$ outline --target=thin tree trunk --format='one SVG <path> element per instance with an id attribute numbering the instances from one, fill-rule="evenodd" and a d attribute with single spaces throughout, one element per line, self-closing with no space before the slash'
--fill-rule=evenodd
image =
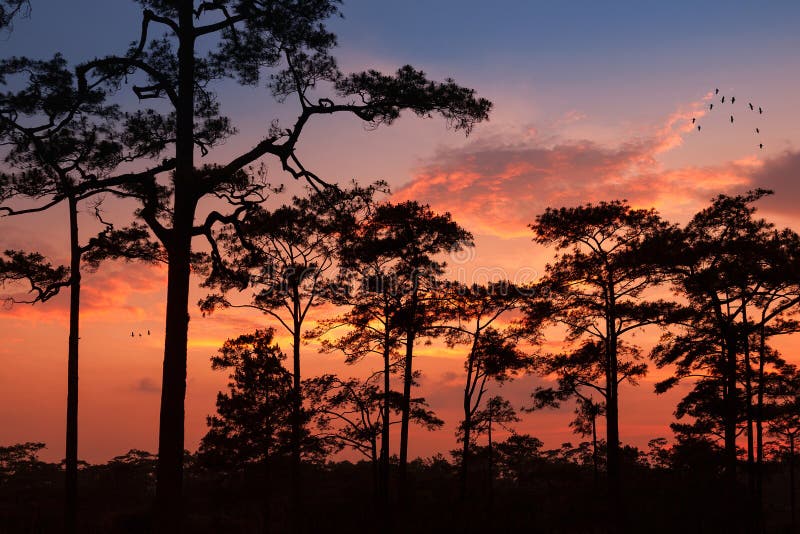
<path id="1" fill-rule="evenodd" d="M 790 482 L 790 489 L 789 493 L 791 517 L 791 532 L 797 532 L 796 515 L 796 507 L 795 484 L 795 437 L 793 434 L 790 438 L 790 456 L 789 460 Z"/>
<path id="2" fill-rule="evenodd" d="M 418 275 L 415 271 L 412 277 L 412 294 L 406 328 L 406 350 L 404 362 L 404 375 L 401 422 L 401 435 L 399 461 L 399 480 L 401 505 L 404 509 L 409 497 L 407 474 L 410 411 L 410 401 L 413 376 L 413 349 L 416 333 L 416 322 L 418 291 Z"/>
<path id="3" fill-rule="evenodd" d="M 465 501 L 467 496 L 468 482 L 468 476 L 469 462 L 471 451 L 470 441 L 471 437 L 471 419 L 468 407 L 465 411 L 465 415 L 463 431 L 463 438 L 462 457 L 460 479 L 460 500 Z"/>
<path id="4" fill-rule="evenodd" d="M 391 352 L 390 341 L 390 324 L 388 318 L 389 316 L 388 311 L 385 315 L 386 321 L 384 336 L 383 358 L 384 370 L 384 396 L 382 409 L 383 413 L 382 417 L 383 423 L 381 431 L 381 485 L 380 489 L 381 495 L 381 504 L 383 519 L 383 531 L 388 533 L 391 529 L 390 502 L 389 484 L 390 480 L 390 397 L 391 390 L 390 377 L 391 365 L 390 358 Z"/>
<path id="5" fill-rule="evenodd" d="M 737 391 L 736 352 L 736 341 L 731 336 L 726 340 L 725 355 L 725 366 L 724 415 L 725 419 L 724 426 L 725 469 L 730 481 L 735 481 L 736 477 L 736 465 L 737 461 L 736 450 Z"/>
<path id="6" fill-rule="evenodd" d="M 598 454 L 597 449 L 597 434 L 596 419 L 596 415 L 593 414 L 591 423 L 592 425 L 592 456 L 593 464 L 594 486 L 596 490 L 598 488 L 599 478 Z"/>
<path id="7" fill-rule="evenodd" d="M 748 512 L 747 516 L 751 524 L 751 529 L 756 528 L 760 516 L 759 505 L 756 498 L 754 427 L 752 401 L 752 374 L 750 358 L 750 350 L 746 302 L 742 304 L 742 320 L 744 329 L 743 346 L 745 381 L 745 402 L 747 453 L 747 506 Z"/>
<path id="8" fill-rule="evenodd" d="M 182 531 L 182 487 L 184 436 L 184 406 L 186 387 L 186 366 L 189 316 L 188 309 L 191 241 L 197 198 L 192 186 L 194 169 L 193 161 L 194 79 L 195 60 L 194 53 L 193 2 L 184 1 L 177 4 L 179 29 L 178 70 L 178 102 L 176 106 L 176 169 L 174 175 L 174 207 L 172 221 L 173 225 L 166 245 L 168 256 L 168 272 L 164 355 L 159 432 L 159 453 L 157 467 L 156 508 L 156 531 L 160 534 L 172 534 Z"/>
<path id="9" fill-rule="evenodd" d="M 488 516 L 492 518 L 492 514 L 494 495 L 494 464 L 492 427 L 493 419 L 493 405 L 490 404 L 489 410 L 488 429 Z"/>
<path id="10" fill-rule="evenodd" d="M 379 458 L 376 437 L 373 435 L 371 439 L 370 458 L 372 466 L 373 496 L 376 501 L 380 499 L 380 471 Z"/>
<path id="11" fill-rule="evenodd" d="M 302 500 L 301 445 L 302 433 L 303 433 L 302 408 L 303 403 L 301 385 L 301 364 L 300 359 L 301 323 L 298 319 L 300 305 L 298 288 L 294 287 L 293 297 L 294 301 L 295 318 L 293 326 L 293 398 L 291 432 L 291 485 L 291 502 L 293 519 L 292 523 L 294 531 L 298 532 L 301 518 Z"/>
<path id="12" fill-rule="evenodd" d="M 762 319 L 759 336 L 759 359 L 757 391 L 756 412 L 755 416 L 756 422 L 756 490 L 759 509 L 763 511 L 763 409 L 765 386 L 764 379 L 765 381 L 765 327 Z"/>
<path id="13" fill-rule="evenodd" d="M 66 441 L 65 468 L 65 533 L 72 534 L 77 533 L 78 503 L 78 434 L 79 328 L 81 275 L 80 271 L 81 261 L 77 213 L 77 201 L 70 197 L 69 202 L 70 240 L 70 303 L 68 351 Z"/>
<path id="14" fill-rule="evenodd" d="M 469 471 L 471 429 L 472 423 L 471 417 L 472 413 L 472 398 L 471 393 L 472 389 L 474 362 L 474 354 L 477 338 L 475 335 L 472 347 L 470 351 L 469 360 L 467 366 L 467 373 L 463 399 L 464 420 L 463 421 L 463 437 L 462 458 L 460 478 L 460 498 L 463 502 L 466 499 L 468 487 L 468 469 Z"/>

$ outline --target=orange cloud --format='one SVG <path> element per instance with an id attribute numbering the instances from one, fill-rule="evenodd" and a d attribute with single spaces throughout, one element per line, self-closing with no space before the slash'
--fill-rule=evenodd
<path id="1" fill-rule="evenodd" d="M 466 227 L 476 233 L 510 238 L 530 235 L 527 227 L 544 208 L 614 199 L 626 199 L 637 207 L 657 207 L 665 216 L 682 220 L 717 193 L 746 188 L 758 181 L 756 175 L 769 175 L 786 183 L 797 162 L 765 164 L 754 156 L 714 165 L 667 168 L 659 159 L 659 155 L 682 145 L 683 137 L 694 129 L 691 119 L 704 116 L 701 101 L 674 112 L 649 136 L 633 137 L 611 147 L 586 140 L 557 140 L 549 142 L 527 137 L 522 142 L 499 139 L 480 140 L 461 148 L 439 150 L 434 159 L 419 170 L 411 181 L 397 191 L 394 196 L 397 200 L 416 199 L 430 203 L 436 209 L 449 211 Z"/>

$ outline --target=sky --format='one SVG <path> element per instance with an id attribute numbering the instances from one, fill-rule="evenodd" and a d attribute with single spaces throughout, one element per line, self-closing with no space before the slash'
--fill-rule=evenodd
<path id="1" fill-rule="evenodd" d="M 495 103 L 490 119 L 467 136 L 447 129 L 443 120 L 403 117 L 393 126 L 372 131 L 351 117 L 319 119 L 310 125 L 297 150 L 306 166 L 332 182 L 388 180 L 395 200 L 415 199 L 447 212 L 475 235 L 476 249 L 449 259 L 452 275 L 468 282 L 492 275 L 527 281 L 540 275 L 553 252 L 533 243 L 528 226 L 544 208 L 623 198 L 638 207 L 655 207 L 670 220 L 684 223 L 714 195 L 767 186 L 777 194 L 761 203 L 761 214 L 778 224 L 799 230 L 800 113 L 795 101 L 800 85 L 800 5 L 796 2 L 515 1 L 411 0 L 401 2 L 354 0 L 344 2 L 343 17 L 329 23 L 340 39 L 336 55 L 345 72 L 372 68 L 388 72 L 409 63 L 439 80 L 449 76 Z M 91 462 L 105 461 L 132 448 L 156 450 L 166 271 L 161 267 L 113 262 L 84 277 L 80 375 L 80 457 Z M 0 308 L 0 445 L 33 440 L 47 442 L 46 459 L 62 459 L 66 392 L 67 298 L 63 295 L 43 305 Z M 140 10 L 133 1 L 34 0 L 32 13 L 0 40 L 2 56 L 46 57 L 58 51 L 72 62 L 121 51 L 138 36 Z M 185 446 L 193 451 L 205 431 L 205 417 L 213 412 L 216 392 L 225 386 L 226 375 L 211 370 L 209 358 L 225 339 L 272 323 L 254 314 L 219 313 L 207 318 L 191 309 Z M 423 371 L 420 392 L 447 425 L 439 432 L 414 431 L 410 454 L 425 456 L 455 448 L 464 352 L 436 343 L 418 348 L 417 368 Z M 220 162 L 258 142 L 274 117 L 291 118 L 297 111 L 291 102 L 276 104 L 264 88 L 240 88 L 229 82 L 218 88 L 223 109 L 241 132 L 207 157 Z M 654 369 L 638 386 L 621 390 L 621 440 L 643 447 L 651 437 L 667 437 L 680 390 L 656 397 L 652 385 L 668 371 Z M 0 247 L 40 250 L 55 262 L 65 262 L 65 211 L 55 210 L 45 215 L 0 219 Z M 548 447 L 581 440 L 570 433 L 571 406 L 524 416 L 516 429 L 542 438 Z M 329 372 L 361 377 L 378 362 L 347 367 L 339 354 L 320 354 L 312 343 L 302 349 L 305 376 Z M 504 394 L 519 409 L 542 378 L 525 376 L 491 392 Z M 124 223 L 132 207 L 107 199 L 107 208 L 114 219 Z M 797 340 L 785 339 L 777 343 L 789 360 L 799 362 Z M 636 338 L 645 348 L 659 333 L 648 330 Z M 266 161 L 270 179 L 281 184 L 285 178 Z M 118 95 L 123 105 L 137 105 L 131 94 Z M 721 95 L 736 96 L 736 104 L 718 102 Z M 190 302 L 199 300 L 204 292 L 195 286 Z M 284 335 L 278 341 L 288 352 L 291 343 Z M 750 112 L 748 101 L 765 113 Z M 300 188 L 287 183 L 289 193 Z"/>

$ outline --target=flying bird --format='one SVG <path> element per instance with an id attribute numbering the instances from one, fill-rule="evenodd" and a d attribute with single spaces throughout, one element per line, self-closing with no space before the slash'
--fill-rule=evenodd
<path id="1" fill-rule="evenodd" d="M 147 330 L 147 334 L 148 336 L 152 334 L 151 333 L 150 330 Z"/>
<path id="2" fill-rule="evenodd" d="M 732 114 L 730 117 L 730 122 L 733 123 L 734 123 L 734 118 Z"/>
<path id="3" fill-rule="evenodd" d="M 133 330 L 131 333 L 131 337 L 135 337 Z"/>
<path id="4" fill-rule="evenodd" d="M 721 103 L 724 103 L 725 101 L 725 96 L 723 95 L 721 99 Z"/>
<path id="5" fill-rule="evenodd" d="M 719 90 L 717 87 L 715 90 L 715 94 L 719 94 Z"/>
<path id="6" fill-rule="evenodd" d="M 762 142 L 760 145 L 759 143 L 759 148 L 762 149 L 763 149 L 764 146 Z"/>
<path id="7" fill-rule="evenodd" d="M 711 103 L 709 109 L 712 110 L 713 110 L 713 103 Z"/>
<path id="8" fill-rule="evenodd" d="M 735 96 L 732 96 L 731 99 L 731 104 L 734 104 L 735 102 Z"/>
<path id="9" fill-rule="evenodd" d="M 696 118 L 693 117 L 692 119 L 692 123 L 693 125 L 696 121 Z"/>
<path id="10" fill-rule="evenodd" d="M 758 128 L 756 128 L 755 131 L 756 133 L 760 133 L 760 129 Z"/>
<path id="11" fill-rule="evenodd" d="M 762 108 L 760 107 L 758 108 L 759 114 L 762 114 L 763 112 Z"/>
<path id="12" fill-rule="evenodd" d="M 754 110 L 754 107 L 752 103 L 749 103 L 750 110 Z"/>
<path id="13" fill-rule="evenodd" d="M 701 126 L 699 124 L 697 127 L 698 132 L 699 131 L 701 130 Z"/>

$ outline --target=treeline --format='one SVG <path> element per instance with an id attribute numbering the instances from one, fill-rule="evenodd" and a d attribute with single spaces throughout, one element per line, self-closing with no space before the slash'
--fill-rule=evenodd
<path id="1" fill-rule="evenodd" d="M 573 475 L 595 500 L 592 518 L 610 530 L 641 529 L 646 518 L 629 506 L 635 487 L 676 483 L 680 477 L 696 477 L 696 485 L 716 491 L 707 511 L 697 512 L 698 521 L 721 531 L 753 531 L 795 525 L 794 480 L 795 441 L 800 428 L 800 373 L 769 344 L 775 337 L 794 333 L 800 292 L 799 236 L 756 216 L 754 203 L 770 192 L 758 190 L 735 196 L 720 195 L 682 227 L 665 221 L 654 210 L 636 209 L 621 200 L 544 211 L 531 226 L 534 241 L 556 250 L 541 279 L 520 286 L 506 280 L 482 284 L 455 283 L 446 276 L 446 255 L 472 246 L 472 236 L 447 215 L 415 202 L 376 201 L 384 185 L 316 190 L 276 209 L 251 208 L 246 217 L 215 230 L 211 254 L 194 256 L 194 267 L 210 294 L 198 304 L 205 314 L 232 308 L 256 309 L 293 339 L 289 359 L 275 342 L 276 329 L 267 328 L 229 339 L 212 359 L 212 367 L 229 373 L 228 389 L 218 394 L 217 407 L 197 453 L 189 456 L 194 476 L 245 481 L 254 476 L 261 528 L 294 524 L 309 528 L 309 519 L 295 510 L 317 510 L 317 481 L 335 482 L 348 468 L 359 474 L 362 496 L 374 505 L 371 516 L 385 528 L 411 528 L 407 514 L 427 491 L 421 481 L 432 477 L 448 489 L 434 503 L 480 510 L 495 521 L 496 485 L 507 500 L 528 479 L 558 486 Z M 433 431 L 444 424 L 414 390 L 422 371 L 414 367 L 416 348 L 434 339 L 464 353 L 462 415 L 452 460 L 409 461 L 408 452 L 411 424 Z M 674 373 L 656 386 L 656 394 L 688 381 L 688 392 L 675 409 L 674 440 L 654 439 L 646 452 L 621 444 L 618 387 L 623 382 L 634 384 L 647 373 L 649 361 Z M 566 404 L 574 404 L 573 431 L 589 440 L 547 452 L 535 437 L 514 432 L 519 413 Z M 359 378 L 330 375 L 306 378 L 301 371 L 304 340 L 361 367 Z M 552 386 L 536 388 L 525 405 L 515 406 L 491 387 L 530 372 L 547 379 Z M 7 449 L 11 474 L 42 464 L 35 460 L 36 444 Z M 646 328 L 661 329 L 660 341 L 647 353 L 632 338 Z M 365 458 L 359 466 L 331 462 L 331 456 L 347 448 Z M 153 466 L 153 456 L 133 450 L 123 462 Z M 668 499 L 646 507 L 665 515 L 681 503 Z M 3 264 L 5 274 L 26 266 L 11 255 Z M 400 444 L 395 450 L 388 436 L 391 425 L 399 425 Z M 509 521 L 521 528 L 520 510 L 506 510 Z M 765 515 L 765 486 L 770 488 L 772 512 Z M 511 433 L 503 442 L 492 437 L 501 429 Z M 562 487 L 563 498 L 575 498 L 574 488 Z M 314 310 L 324 303 L 334 316 Z M 277 512 L 284 501 L 292 513 Z"/>

